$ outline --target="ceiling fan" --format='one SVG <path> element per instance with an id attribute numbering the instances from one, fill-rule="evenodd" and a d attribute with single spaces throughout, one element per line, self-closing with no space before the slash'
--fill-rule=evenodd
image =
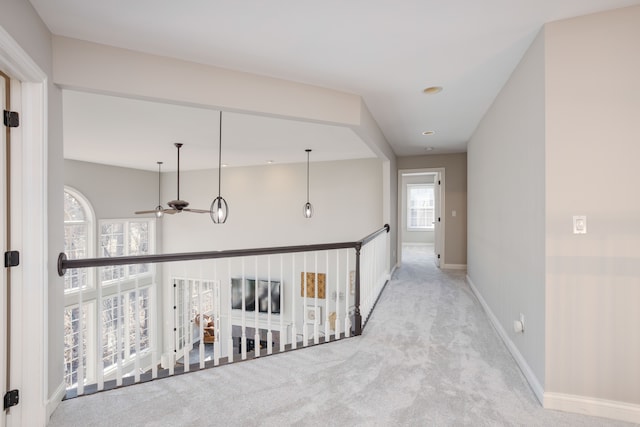
<path id="1" fill-rule="evenodd" d="M 160 204 L 155 210 L 151 211 L 141 211 L 135 212 L 136 214 L 155 213 L 159 217 L 163 216 L 159 212 L 171 214 L 179 213 L 183 211 L 198 213 L 210 213 L 210 210 L 197 209 L 187 208 L 189 204 L 188 202 L 180 199 L 180 148 L 184 145 L 181 143 L 173 143 L 177 148 L 177 196 L 176 200 L 169 201 L 167 204 L 169 205 L 170 209 L 163 209 Z"/>

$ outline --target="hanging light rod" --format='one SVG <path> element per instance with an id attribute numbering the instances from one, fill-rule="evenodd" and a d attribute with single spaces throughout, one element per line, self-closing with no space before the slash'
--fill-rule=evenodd
<path id="1" fill-rule="evenodd" d="M 311 218 L 313 214 L 313 208 L 309 200 L 309 160 L 310 152 L 313 150 L 309 149 L 306 149 L 307 157 L 307 201 L 303 207 L 303 214 L 305 218 Z"/>
<path id="2" fill-rule="evenodd" d="M 161 165 L 164 163 L 160 161 L 157 162 L 158 166 L 158 199 L 159 203 L 155 210 L 155 214 L 156 218 L 162 218 L 164 214 L 164 209 L 161 204 L 160 199 L 161 201 Z"/>
<path id="3" fill-rule="evenodd" d="M 219 122 L 219 148 L 218 187 L 218 195 L 213 201 L 211 205 L 210 211 L 210 215 L 214 223 L 219 224 L 225 223 L 228 217 L 228 205 L 225 199 L 221 195 L 221 174 L 222 164 L 221 159 L 222 147 L 222 111 L 220 111 Z"/>

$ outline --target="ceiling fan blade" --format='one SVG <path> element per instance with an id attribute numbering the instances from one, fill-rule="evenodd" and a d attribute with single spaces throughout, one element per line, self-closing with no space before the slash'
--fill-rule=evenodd
<path id="1" fill-rule="evenodd" d="M 136 214 L 155 214 L 156 212 L 156 210 L 149 210 L 147 211 L 139 211 L 133 212 Z"/>
<path id="2" fill-rule="evenodd" d="M 171 215 L 181 212 L 175 209 L 165 209 L 164 208 L 163 213 L 167 214 L 171 214 Z"/>
<path id="3" fill-rule="evenodd" d="M 196 209 L 195 209 L 186 208 L 182 210 L 185 211 L 196 213 L 210 213 L 210 210 Z"/>

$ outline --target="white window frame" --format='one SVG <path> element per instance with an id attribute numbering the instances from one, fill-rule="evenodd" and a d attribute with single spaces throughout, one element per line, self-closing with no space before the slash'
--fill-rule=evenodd
<path id="1" fill-rule="evenodd" d="M 411 202 L 412 201 L 411 194 L 411 189 L 416 188 L 424 188 L 431 189 L 434 195 L 434 202 L 433 206 L 425 208 L 432 211 L 434 220 L 435 220 L 435 192 L 434 183 L 412 183 L 406 184 L 407 198 L 406 196 L 407 204 L 407 214 L 406 223 L 408 231 L 428 231 L 436 229 L 434 224 L 427 224 L 424 226 L 415 226 L 411 225 L 411 215 L 412 211 Z"/>
<path id="2" fill-rule="evenodd" d="M 125 219 L 104 219 L 99 221 L 97 231 L 98 238 L 99 243 L 102 237 L 101 231 L 104 224 L 123 224 L 124 240 L 124 252 L 121 256 L 130 256 L 128 243 L 130 230 L 128 225 L 133 222 L 146 222 L 148 225 L 148 234 L 149 238 L 148 243 L 148 254 L 152 254 L 155 253 L 155 218 L 148 219 L 148 218 L 129 218 Z M 124 274 L 122 278 L 103 280 L 101 277 L 97 280 L 102 283 L 103 287 L 119 282 L 136 279 L 147 276 L 153 276 L 154 271 L 153 264 L 148 264 L 148 270 L 144 272 L 131 274 L 129 266 L 123 266 L 124 270 Z M 102 251 L 100 251 L 100 256 L 102 256 Z"/>
<path id="3" fill-rule="evenodd" d="M 151 321 L 153 314 L 157 309 L 155 298 L 157 294 L 157 285 L 154 280 L 155 274 L 155 265 L 151 264 L 147 271 L 136 274 L 130 274 L 129 269 L 125 267 L 125 276 L 117 279 L 101 282 L 100 269 L 96 268 L 87 269 L 87 285 L 83 288 L 69 289 L 65 291 L 65 311 L 71 309 L 82 307 L 86 312 L 86 319 L 83 328 L 84 340 L 86 344 L 82 354 L 87 363 L 84 367 L 84 384 L 96 383 L 98 377 L 106 378 L 115 374 L 118 368 L 117 363 L 104 367 L 101 375 L 97 371 L 98 361 L 102 361 L 105 343 L 97 335 L 98 328 L 104 334 L 103 327 L 97 328 L 98 319 L 102 320 L 103 307 L 100 301 L 120 295 L 124 297 L 124 306 L 126 310 L 123 314 L 127 316 L 130 299 L 130 293 L 136 291 L 140 292 L 146 289 L 148 293 L 148 311 L 149 345 L 138 354 L 129 346 L 129 335 L 124 336 L 122 341 L 124 356 L 120 365 L 125 367 L 137 357 L 141 358 L 153 351 L 151 337 L 154 325 Z M 65 191 L 78 200 L 84 209 L 87 220 L 87 257 L 95 257 L 99 233 L 102 223 L 122 223 L 127 235 L 124 242 L 126 254 L 128 250 L 129 222 L 146 222 L 148 226 L 148 253 L 155 253 L 155 219 L 107 219 L 98 221 L 98 227 L 96 227 L 95 214 L 89 201 L 81 192 L 65 185 Z M 129 321 L 124 319 L 124 326 L 125 334 L 129 331 Z M 78 383 L 67 384 L 68 388 L 77 387 Z M 102 345 L 98 350 L 98 339 Z"/>

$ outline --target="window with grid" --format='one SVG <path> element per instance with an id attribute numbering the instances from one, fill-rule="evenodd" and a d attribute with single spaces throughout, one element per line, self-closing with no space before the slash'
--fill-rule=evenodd
<path id="1" fill-rule="evenodd" d="M 91 232 L 93 225 L 93 217 L 89 203 L 79 192 L 69 188 L 65 188 L 64 195 L 64 226 L 65 252 L 69 259 L 75 259 L 86 258 L 93 255 L 91 248 Z M 89 284 L 88 269 L 71 269 L 64 275 L 64 290 L 72 290 L 84 288 Z"/>
<path id="2" fill-rule="evenodd" d="M 149 349 L 149 317 L 150 313 L 149 306 L 149 288 L 142 288 L 102 299 L 102 351 L 103 369 L 108 370 L 120 362 L 128 360 L 136 355 L 138 351 L 142 352 Z"/>
<path id="3" fill-rule="evenodd" d="M 81 381 L 86 384 L 95 381 L 99 368 L 105 373 L 113 369 L 116 363 L 123 364 L 150 349 L 150 315 L 152 308 L 155 283 L 150 264 L 101 268 L 98 274 L 94 274 L 94 269 L 69 269 L 65 275 L 64 345 L 65 381 L 68 388 L 74 387 Z M 101 221 L 99 227 L 99 256 L 146 255 L 154 252 L 154 219 L 137 220 L 115 220 Z M 95 240 L 94 215 L 88 200 L 78 191 L 64 187 L 65 252 L 69 258 L 80 259 L 94 256 L 93 247 Z M 97 330 L 102 331 L 99 338 Z"/>
<path id="4" fill-rule="evenodd" d="M 100 222 L 100 257 L 116 257 L 125 256 L 146 255 L 150 254 L 150 229 L 152 228 L 153 222 L 149 220 L 105 220 Z M 150 271 L 150 264 L 136 264 L 127 266 L 112 266 L 101 268 L 101 279 L 103 283 L 120 279 L 124 279 L 143 274 L 148 274 Z"/>
<path id="5" fill-rule="evenodd" d="M 434 184 L 407 184 L 407 228 L 410 230 L 434 229 L 435 211 L 435 207 Z"/>

